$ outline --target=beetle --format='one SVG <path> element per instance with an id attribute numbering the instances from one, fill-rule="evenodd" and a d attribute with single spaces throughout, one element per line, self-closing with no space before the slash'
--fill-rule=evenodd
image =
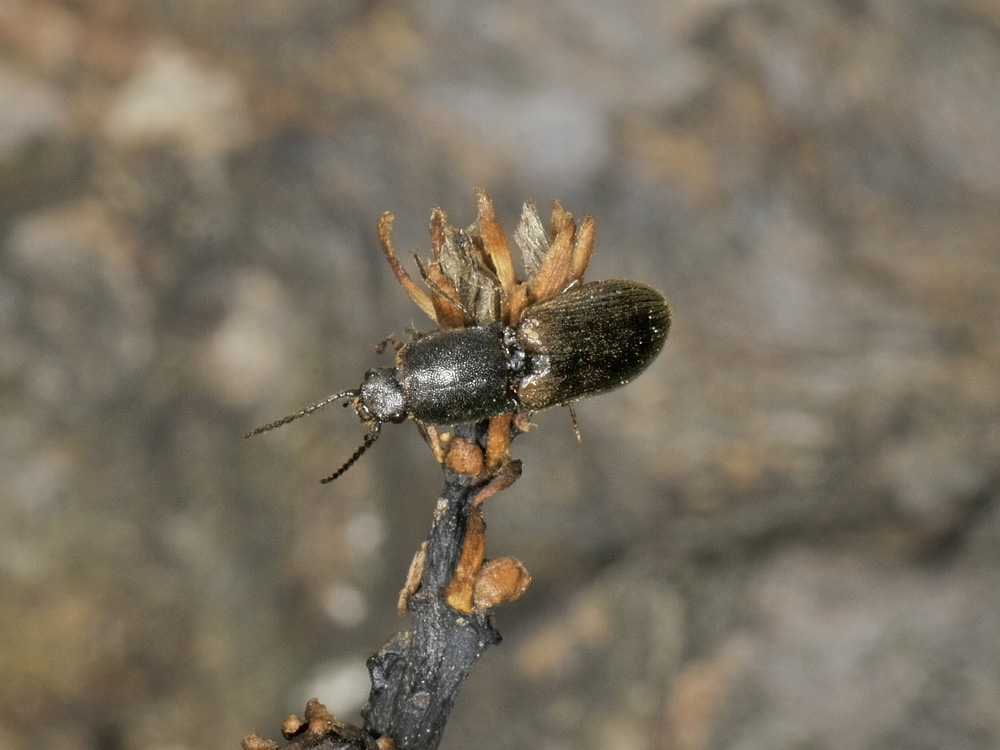
<path id="1" fill-rule="evenodd" d="M 337 471 L 320 481 L 331 482 L 349 469 L 378 438 L 383 424 L 411 419 L 427 425 L 445 425 L 477 421 L 519 410 L 532 412 L 570 403 L 626 385 L 652 363 L 664 345 L 671 322 L 671 311 L 663 296 L 647 285 L 633 281 L 608 280 L 583 284 L 528 306 L 515 326 L 500 322 L 436 331 L 416 338 L 398 348 L 395 366 L 368 370 L 360 387 L 338 393 L 295 413 L 246 433 L 248 438 L 300 418 L 334 402 L 349 399 L 360 419 L 371 427 L 361 446 Z"/>

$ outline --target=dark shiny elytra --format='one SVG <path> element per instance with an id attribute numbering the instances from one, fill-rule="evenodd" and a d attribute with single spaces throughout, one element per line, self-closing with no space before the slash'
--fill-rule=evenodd
<path id="1" fill-rule="evenodd" d="M 348 469 L 378 437 L 383 422 L 400 422 L 409 417 L 431 426 L 476 421 L 521 409 L 533 411 L 568 403 L 622 386 L 646 369 L 663 347 L 672 319 L 666 300 L 652 288 L 636 282 L 612 280 L 589 283 L 527 307 L 518 325 L 508 328 L 499 323 L 431 333 L 404 345 L 397 354 L 395 367 L 369 369 L 359 389 L 337 394 L 296 413 L 247 433 L 247 438 L 299 418 L 337 400 L 352 399 L 360 418 L 372 427 L 362 445 L 338 471 L 321 481 L 331 481 Z"/>
<path id="2" fill-rule="evenodd" d="M 568 403 L 622 386 L 637 376 L 650 365 L 663 347 L 671 322 L 670 309 L 662 295 L 646 285 L 630 281 L 608 280 L 590 283 L 538 303 L 527 309 L 517 329 L 517 345 L 527 356 L 527 372 L 517 388 L 517 399 L 523 408 L 535 410 Z"/>
<path id="3" fill-rule="evenodd" d="M 517 342 L 528 358 L 528 372 L 516 391 L 518 400 L 524 408 L 534 411 L 575 401 L 623 386 L 648 367 L 660 352 L 670 329 L 670 308 L 661 294 L 651 287 L 632 281 L 594 281 L 536 304 L 526 310 L 517 329 Z"/>
<path id="4" fill-rule="evenodd" d="M 517 390 L 518 401 L 525 409 L 536 410 L 568 403 L 622 386 L 644 371 L 659 353 L 666 339 L 671 320 L 670 309 L 662 296 L 650 287 L 631 281 L 610 280 L 591 283 L 535 304 L 526 311 L 517 329 L 517 345 L 527 356 L 526 375 L 521 381 Z"/>

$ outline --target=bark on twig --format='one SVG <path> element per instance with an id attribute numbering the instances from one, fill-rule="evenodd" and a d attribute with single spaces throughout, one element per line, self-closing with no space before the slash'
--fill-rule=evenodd
<path id="1" fill-rule="evenodd" d="M 396 635 L 366 662 L 373 682 L 367 705 L 362 709 L 364 729 L 336 721 L 317 700 L 309 702 L 304 719 L 289 717 L 282 726 L 288 749 L 300 750 L 433 750 L 437 747 L 463 681 L 486 648 L 502 640 L 493 622 L 491 604 L 518 596 L 530 579 L 514 560 L 522 579 L 507 586 L 510 590 L 488 602 L 472 596 L 475 575 L 459 585 L 470 588 L 466 595 L 455 598 L 456 569 L 468 562 L 468 542 L 476 571 L 482 564 L 482 539 L 471 538 L 483 533 L 480 502 L 515 481 L 520 471 L 519 461 L 473 476 L 449 468 L 447 460 L 444 464 L 445 486 L 436 508 L 430 533 L 424 548 L 418 586 L 411 584 L 412 593 L 404 592 L 405 605 L 412 618 L 411 628 Z M 469 440 L 485 453 L 488 428 L 481 424 L 456 427 L 455 438 Z M 243 740 L 244 750 L 276 750 L 278 744 L 254 734 Z M 448 601 L 477 601 L 465 611 L 453 607 Z"/>
<path id="2" fill-rule="evenodd" d="M 451 582 L 463 550 L 476 497 L 491 480 L 467 476 L 445 468 L 445 487 L 437 507 L 427 545 L 419 590 L 408 599 L 408 608 L 413 618 L 413 629 L 396 636 L 367 662 L 373 682 L 368 704 L 363 712 L 366 730 L 375 737 L 389 736 L 404 750 L 431 750 L 437 746 L 460 687 L 475 662 L 488 646 L 501 642 L 490 609 L 463 613 L 448 605 L 445 592 Z"/>

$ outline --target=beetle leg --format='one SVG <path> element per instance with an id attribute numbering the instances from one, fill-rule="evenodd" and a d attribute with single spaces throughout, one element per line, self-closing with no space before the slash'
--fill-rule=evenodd
<path id="1" fill-rule="evenodd" d="M 574 432 L 577 440 L 578 445 L 582 445 L 582 439 L 575 409 L 573 404 L 568 404 L 567 406 L 570 414 Z"/>
<path id="2" fill-rule="evenodd" d="M 440 434 L 435 426 L 427 424 L 417 423 L 419 430 L 423 435 L 431 448 L 437 462 L 443 464 L 445 460 L 446 452 L 445 446 Z"/>
<path id="3" fill-rule="evenodd" d="M 397 352 L 405 345 L 405 342 L 400 341 L 392 337 L 387 337 L 374 347 L 377 354 L 382 354 L 390 344 Z"/>

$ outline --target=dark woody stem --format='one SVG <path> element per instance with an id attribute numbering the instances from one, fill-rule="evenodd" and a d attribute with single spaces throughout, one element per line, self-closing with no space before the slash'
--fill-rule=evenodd
<path id="1" fill-rule="evenodd" d="M 365 728 L 372 737 L 391 737 L 401 750 L 432 750 L 437 747 L 459 689 L 475 662 L 487 647 L 501 641 L 490 610 L 466 613 L 453 609 L 446 601 L 445 592 L 453 578 L 462 552 L 476 498 L 491 483 L 492 477 L 470 477 L 445 468 L 445 487 L 436 509 L 427 545 L 420 588 L 407 602 L 413 621 L 411 630 L 397 635 L 367 661 L 373 682 L 368 704 L 364 710 Z M 485 446 L 486 431 L 482 426 L 466 425 L 456 428 L 456 436 L 475 440 Z"/>

